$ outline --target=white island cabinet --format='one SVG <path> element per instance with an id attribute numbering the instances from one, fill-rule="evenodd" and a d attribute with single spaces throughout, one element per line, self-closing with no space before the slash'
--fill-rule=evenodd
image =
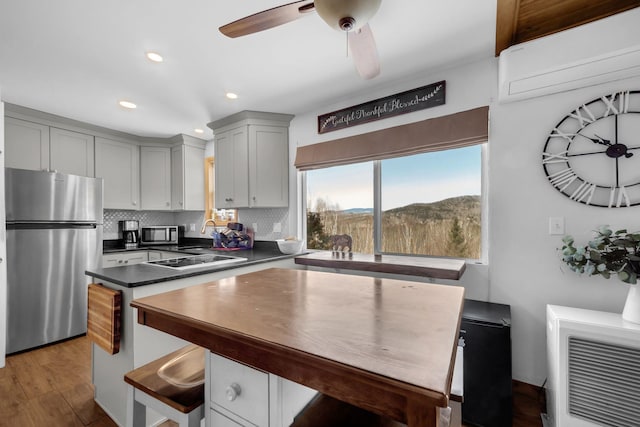
<path id="1" fill-rule="evenodd" d="M 92 282 L 98 282 L 109 288 L 122 291 L 122 310 L 120 338 L 120 351 L 112 356 L 95 344 L 92 344 L 92 378 L 94 389 L 94 400 L 119 426 L 126 426 L 126 385 L 123 374 L 170 353 L 188 344 L 187 341 L 137 323 L 137 310 L 130 306 L 131 300 L 175 290 L 272 267 L 295 268 L 292 258 L 251 265 L 173 280 L 131 287 L 122 286 L 99 277 L 92 278 Z M 148 408 L 147 417 L 148 423 L 160 423 L 162 417 Z M 118 267 L 138 271 L 137 266 Z M 287 385 L 283 385 L 285 391 L 290 391 Z M 149 267 L 163 269 L 166 267 Z M 162 251 L 163 255 L 169 252 Z"/>
<path id="2" fill-rule="evenodd" d="M 215 174 L 215 204 L 217 208 L 271 208 L 288 206 L 288 177 L 289 169 L 288 146 L 288 127 L 293 115 L 249 111 L 245 111 L 208 124 L 214 132 Z"/>

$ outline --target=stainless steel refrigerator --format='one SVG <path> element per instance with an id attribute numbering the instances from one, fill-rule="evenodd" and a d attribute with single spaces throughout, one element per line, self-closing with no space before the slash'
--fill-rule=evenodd
<path id="1" fill-rule="evenodd" d="M 87 286 L 89 280 L 84 271 L 100 266 L 102 253 L 103 193 L 103 180 L 51 172 L 5 168 L 5 181 L 7 248 L 7 354 L 12 353 L 86 333 L 87 303 Z"/>

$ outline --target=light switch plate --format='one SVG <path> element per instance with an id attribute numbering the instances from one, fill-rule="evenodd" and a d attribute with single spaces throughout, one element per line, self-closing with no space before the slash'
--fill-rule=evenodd
<path id="1" fill-rule="evenodd" d="M 565 234 L 565 224 L 564 217 L 550 217 L 549 220 L 549 235 L 561 235 Z"/>
<path id="2" fill-rule="evenodd" d="M 281 223 L 279 222 L 277 222 L 273 224 L 273 232 L 276 233 L 280 233 L 281 231 Z"/>

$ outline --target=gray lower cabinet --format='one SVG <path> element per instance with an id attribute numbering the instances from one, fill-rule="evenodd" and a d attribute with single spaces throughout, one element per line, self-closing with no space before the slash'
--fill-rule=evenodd
<path id="1" fill-rule="evenodd" d="M 103 268 L 120 266 L 137 264 L 139 263 L 149 261 L 147 251 L 135 251 L 133 252 L 120 252 L 116 253 L 104 254 L 102 260 Z"/>

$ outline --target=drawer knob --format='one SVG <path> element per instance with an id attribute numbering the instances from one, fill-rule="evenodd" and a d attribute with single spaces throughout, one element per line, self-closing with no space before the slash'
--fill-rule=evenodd
<path id="1" fill-rule="evenodd" d="M 241 393 L 241 389 L 240 385 L 236 383 L 233 383 L 227 387 L 226 390 L 226 396 L 229 401 L 234 401 Z"/>

